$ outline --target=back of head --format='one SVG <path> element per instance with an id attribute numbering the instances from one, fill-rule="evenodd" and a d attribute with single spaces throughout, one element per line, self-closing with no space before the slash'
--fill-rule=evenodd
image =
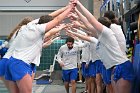
<path id="1" fill-rule="evenodd" d="M 67 37 L 66 41 L 67 42 L 65 43 L 70 42 L 74 43 L 74 38 L 70 37 Z"/>
<path id="2" fill-rule="evenodd" d="M 112 23 L 119 24 L 118 20 L 117 20 L 114 12 L 112 11 L 108 11 L 104 13 L 104 17 L 106 17 L 110 20 L 111 20 Z"/>
<path id="3" fill-rule="evenodd" d="M 115 13 L 112 11 L 108 11 L 104 13 L 104 17 L 106 17 L 110 20 L 115 19 Z"/>
<path id="4" fill-rule="evenodd" d="M 26 25 L 33 20 L 33 18 L 29 16 L 24 18 L 23 18 L 21 22 L 20 22 L 18 26 L 21 26 Z"/>
<path id="5" fill-rule="evenodd" d="M 38 24 L 42 24 L 47 23 L 52 20 L 53 20 L 53 17 L 49 15 L 44 15 L 40 17 Z"/>
<path id="6" fill-rule="evenodd" d="M 110 28 L 111 22 L 107 17 L 102 17 L 98 18 L 98 21 L 102 24 L 109 28 Z"/>

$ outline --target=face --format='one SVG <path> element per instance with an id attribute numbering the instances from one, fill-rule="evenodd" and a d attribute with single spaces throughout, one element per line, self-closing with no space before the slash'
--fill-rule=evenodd
<path id="1" fill-rule="evenodd" d="M 67 45 L 69 49 L 72 49 L 73 47 L 73 42 L 67 42 Z"/>

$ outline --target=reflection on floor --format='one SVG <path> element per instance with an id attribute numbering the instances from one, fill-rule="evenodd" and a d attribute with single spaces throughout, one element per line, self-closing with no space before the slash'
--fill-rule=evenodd
<path id="1" fill-rule="evenodd" d="M 60 80 L 54 80 L 51 84 L 45 85 L 37 85 L 35 80 L 33 83 L 33 92 L 31 93 L 66 93 L 65 90 L 63 82 Z M 10 93 L 8 91 L 5 87 L 2 81 L 0 79 L 0 93 Z M 84 89 L 84 83 L 78 83 L 77 86 L 77 93 L 79 93 L 83 91 Z"/>

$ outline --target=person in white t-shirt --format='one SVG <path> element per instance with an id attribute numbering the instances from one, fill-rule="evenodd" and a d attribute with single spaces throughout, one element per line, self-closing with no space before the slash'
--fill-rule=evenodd
<path id="1" fill-rule="evenodd" d="M 22 20 L 13 30 L 8 37 L 8 48 L 9 48 L 5 55 L 3 57 L 0 61 L 0 76 L 1 80 L 3 80 L 5 85 L 8 89 L 9 90 L 8 82 L 4 79 L 5 71 L 5 67 L 6 63 L 11 56 L 12 54 L 12 50 L 13 52 L 14 46 L 12 45 L 14 41 L 14 40 L 16 37 L 20 28 L 21 28 L 21 26 L 25 25 L 33 20 L 32 17 L 26 17 L 23 19 Z M 12 87 L 14 87 L 13 85 Z"/>
<path id="2" fill-rule="evenodd" d="M 99 61 L 100 59 L 98 56 L 98 61 L 95 61 L 96 75 L 96 76 L 95 80 L 91 80 L 95 82 L 93 83 L 96 84 L 97 93 L 101 93 L 103 91 L 102 84 L 102 79 L 101 75 L 102 69 L 102 63 L 103 62 Z M 96 32 L 96 30 L 88 21 L 86 17 L 84 17 L 75 7 L 75 10 L 77 14 L 79 19 L 83 22 L 84 26 L 81 27 L 87 28 L 86 29 L 86 33 L 90 33 L 88 32 L 91 31 Z M 94 61 L 96 57 L 95 58 L 96 55 L 95 54 L 97 53 L 92 51 L 96 51 L 96 43 L 92 43 L 90 39 L 90 37 L 88 40 L 90 43 L 90 49 L 91 55 L 91 59 L 94 63 Z M 94 33 L 90 35 L 92 35 L 92 36 L 97 37 L 97 33 Z M 91 88 L 87 89 L 90 90 L 90 89 Z M 88 38 L 89 37 L 91 36 L 88 36 Z M 92 69 L 91 71 L 93 71 Z M 90 31 L 87 31 L 88 30 Z M 94 88 L 92 90 L 95 88 L 91 87 Z"/>
<path id="3" fill-rule="evenodd" d="M 78 5 L 83 12 L 85 16 L 92 25 L 96 30 L 98 34 L 98 42 L 96 50 L 97 50 L 100 56 L 102 61 L 106 68 L 107 69 L 111 68 L 115 66 L 113 73 L 113 79 L 116 83 L 115 84 L 115 93 L 130 93 L 131 91 L 131 82 L 134 78 L 134 73 L 132 64 L 126 56 L 122 51 L 119 45 L 114 33 L 113 32 L 109 27 L 110 27 L 111 23 L 109 19 L 104 17 L 99 18 L 99 20 L 96 20 L 96 18 L 82 5 L 78 0 L 77 3 L 77 7 Z"/>
<path id="4" fill-rule="evenodd" d="M 74 38 L 70 37 L 69 36 L 66 40 L 66 44 L 62 45 L 59 50 L 57 56 L 58 62 L 62 68 L 62 77 L 64 81 L 65 85 L 66 92 L 69 93 L 69 83 L 71 83 L 72 87 L 72 93 L 76 93 L 76 81 L 78 74 L 77 62 L 79 65 L 79 56 L 78 56 L 80 52 L 79 46 L 75 44 L 74 43 Z"/>
<path id="5" fill-rule="evenodd" d="M 125 36 L 121 27 L 119 24 L 119 23 L 116 17 L 114 12 L 112 11 L 108 11 L 104 13 L 104 17 L 107 17 L 111 22 L 111 27 L 110 25 L 111 30 L 115 33 L 115 36 L 123 53 L 124 53 L 125 56 L 126 54 L 126 41 Z"/>
<path id="6" fill-rule="evenodd" d="M 126 54 L 126 42 L 125 37 L 123 33 L 122 29 L 120 25 L 117 24 L 119 24 L 117 18 L 115 17 L 115 13 L 112 11 L 108 11 L 104 13 L 104 17 L 110 18 L 108 19 L 112 22 L 111 23 L 110 29 L 115 33 L 115 36 L 122 51 L 125 56 Z M 109 69 L 105 69 L 107 68 L 103 67 L 103 71 L 102 76 L 103 74 L 103 80 L 105 83 L 107 87 L 106 87 L 108 92 L 111 93 L 114 91 L 112 85 L 116 84 L 114 83 L 116 82 L 111 82 L 111 77 L 112 69 L 111 68 Z"/>
<path id="7" fill-rule="evenodd" d="M 16 43 L 15 44 L 14 50 L 12 56 L 9 60 L 9 62 L 7 66 L 7 74 L 10 76 L 6 78 L 8 80 L 15 81 L 18 87 L 20 93 L 31 93 L 32 91 L 32 80 L 31 76 L 32 74 L 31 65 L 30 65 L 33 61 L 40 53 L 42 49 L 43 38 L 45 33 L 49 33 L 48 31 L 57 25 L 63 20 L 74 7 L 74 4 L 69 4 L 67 8 L 66 8 L 64 12 L 63 12 L 52 20 L 53 21 L 48 20 L 49 15 L 41 16 L 38 22 L 39 23 L 33 23 L 31 22 L 26 25 L 21 27 L 19 31 L 20 32 L 16 39 L 15 40 Z M 38 66 L 40 63 L 41 62 L 37 62 L 34 64 Z M 54 32 L 53 34 L 55 34 Z M 52 35 L 51 33 L 50 35 Z"/>

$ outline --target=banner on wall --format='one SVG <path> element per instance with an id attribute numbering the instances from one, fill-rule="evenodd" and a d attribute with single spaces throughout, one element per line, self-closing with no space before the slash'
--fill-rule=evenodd
<path id="1" fill-rule="evenodd" d="M 109 0 L 104 0 L 104 1 L 100 8 L 100 11 L 102 11 L 106 5 L 111 1 Z"/>

